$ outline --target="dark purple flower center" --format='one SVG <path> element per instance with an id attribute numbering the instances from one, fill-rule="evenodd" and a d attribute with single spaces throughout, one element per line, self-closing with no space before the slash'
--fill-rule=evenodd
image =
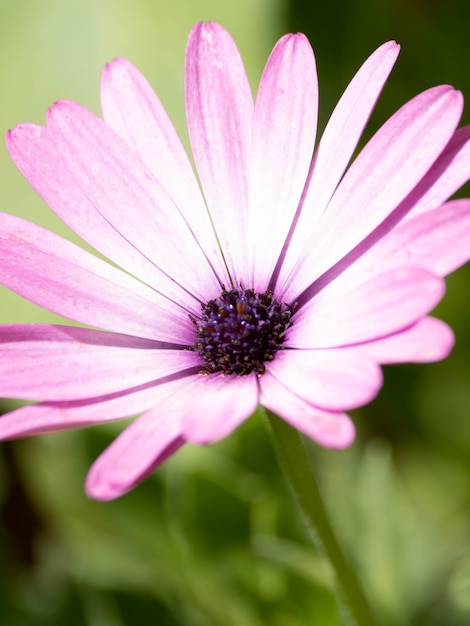
<path id="1" fill-rule="evenodd" d="M 240 286 L 240 289 L 227 290 L 223 288 L 220 296 L 207 302 L 202 308 L 199 318 L 191 317 L 196 329 L 196 340 L 191 349 L 199 353 L 204 362 L 201 373 L 223 372 L 227 374 L 247 375 L 254 371 L 258 376 L 265 372 L 265 363 L 274 359 L 275 353 L 282 348 L 286 331 L 292 324 L 293 307 L 276 300 L 271 292 L 258 293 L 251 289 L 246 289 Z"/>

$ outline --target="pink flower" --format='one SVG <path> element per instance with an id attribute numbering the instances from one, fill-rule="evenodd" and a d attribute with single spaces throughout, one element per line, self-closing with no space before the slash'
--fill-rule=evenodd
<path id="1" fill-rule="evenodd" d="M 189 161 L 162 106 L 143 77 L 129 62 L 119 58 L 105 68 L 101 88 L 104 121 L 75 103 L 58 102 L 48 111 L 46 127 L 22 123 L 7 135 L 8 150 L 21 172 L 47 203 L 77 233 L 114 265 L 37 226 L 12 215 L 0 215 L 0 271 L 3 284 L 39 305 L 89 327 L 11 324 L 1 327 L 0 396 L 37 401 L 0 419 L 0 437 L 11 438 L 98 423 L 141 413 L 93 464 L 85 484 L 90 497 L 107 500 L 125 493 L 186 442 L 206 444 L 227 436 L 261 404 L 322 445 L 338 449 L 351 444 L 355 428 L 345 412 L 372 400 L 382 384 L 380 364 L 444 359 L 453 345 L 452 331 L 442 322 L 427 315 L 444 295 L 443 277 L 470 258 L 470 200 L 445 201 L 468 179 L 470 171 L 470 126 L 456 130 L 463 106 L 461 94 L 448 86 L 434 87 L 412 99 L 381 127 L 348 168 L 362 132 L 399 52 L 393 41 L 378 48 L 355 75 L 335 109 L 314 153 L 318 95 L 314 55 L 304 35 L 287 35 L 276 44 L 263 73 L 254 103 L 239 53 L 228 33 L 215 23 L 196 24 L 188 41 L 185 79 L 187 119 L 192 150 L 203 195 Z"/>

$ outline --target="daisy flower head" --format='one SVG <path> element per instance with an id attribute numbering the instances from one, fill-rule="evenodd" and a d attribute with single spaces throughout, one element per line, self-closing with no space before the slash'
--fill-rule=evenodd
<path id="1" fill-rule="evenodd" d="M 468 179 L 470 171 L 470 127 L 457 128 L 463 106 L 462 95 L 449 86 L 432 87 L 405 104 L 375 134 L 350 164 L 367 120 L 399 53 L 396 42 L 385 43 L 366 60 L 342 95 L 315 149 L 318 93 L 314 54 L 304 35 L 284 35 L 271 51 L 254 100 L 240 56 L 230 35 L 217 23 L 199 23 L 191 31 L 186 51 L 185 84 L 186 114 L 195 172 L 164 109 L 143 76 L 127 61 L 118 57 L 104 69 L 101 85 L 102 119 L 77 104 L 60 100 L 47 113 L 47 125 L 21 124 L 7 134 L 9 154 L 30 184 L 67 225 L 109 262 L 34 224 L 9 214 L 0 214 L 0 280 L 4 285 L 28 299 L 83 326 L 13 324 L 0 327 L 0 396 L 34 401 L 0 418 L 0 436 L 4 439 L 62 430 L 140 414 L 94 462 L 85 485 L 89 496 L 104 500 L 123 495 L 186 442 L 208 444 L 227 436 L 261 404 L 322 446 L 341 449 L 352 443 L 355 429 L 346 412 L 370 401 L 382 385 L 381 364 L 444 359 L 453 345 L 452 331 L 442 322 L 428 315 L 444 294 L 443 277 L 469 259 L 470 200 L 447 200 Z"/>

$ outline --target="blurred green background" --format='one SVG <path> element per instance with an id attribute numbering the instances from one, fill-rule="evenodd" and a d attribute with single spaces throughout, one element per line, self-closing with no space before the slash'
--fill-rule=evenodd
<path id="1" fill-rule="evenodd" d="M 185 447 L 136 490 L 117 501 L 105 504 L 89 501 L 82 490 L 87 467 L 121 428 L 121 423 L 0 445 L 0 624 L 4 626 L 311 626 L 334 626 L 340 623 L 331 587 L 278 470 L 262 415 L 256 415 L 227 440 L 207 448 Z M 281 33 L 294 30 L 307 33 L 315 50 L 320 78 L 321 127 L 359 64 L 384 40 L 397 39 L 403 51 L 369 125 L 367 136 L 398 107 L 421 90 L 442 82 L 454 84 L 470 99 L 470 3 L 466 0 L 335 0 L 240 0 L 231 3 L 212 0 L 0 0 L 0 126 L 4 131 L 21 121 L 43 122 L 46 108 L 56 99 L 71 98 L 99 113 L 98 82 L 102 66 L 116 55 L 128 57 L 148 76 L 186 142 L 182 78 L 186 37 L 194 21 L 216 19 L 231 31 L 242 53 L 252 85 L 256 85 L 269 51 Z M 359 438 L 350 450 L 339 452 L 325 451 L 307 441 L 307 449 L 342 543 L 360 575 L 382 626 L 464 626 L 470 623 L 470 341 L 469 269 L 464 268 L 448 279 L 448 294 L 436 313 L 452 325 L 458 341 L 451 357 L 439 365 L 386 367 L 384 389 L 374 403 L 355 414 Z M 26 184 L 2 148 L 0 155 L 1 210 L 17 214 L 74 238 Z M 55 320 L 52 316 L 3 289 L 0 293 L 0 322 Z M 15 405 L 5 400 L 1 407 L 4 412 Z M 463 121 L 470 122 L 468 106 Z"/>

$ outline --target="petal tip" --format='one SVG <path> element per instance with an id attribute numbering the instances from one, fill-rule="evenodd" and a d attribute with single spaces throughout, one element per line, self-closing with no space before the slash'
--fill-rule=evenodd
<path id="1" fill-rule="evenodd" d="M 85 481 L 85 494 L 91 499 L 106 502 L 117 498 L 129 491 L 128 487 L 119 486 L 107 480 L 102 471 L 96 472 L 94 464 L 89 471 Z"/>

